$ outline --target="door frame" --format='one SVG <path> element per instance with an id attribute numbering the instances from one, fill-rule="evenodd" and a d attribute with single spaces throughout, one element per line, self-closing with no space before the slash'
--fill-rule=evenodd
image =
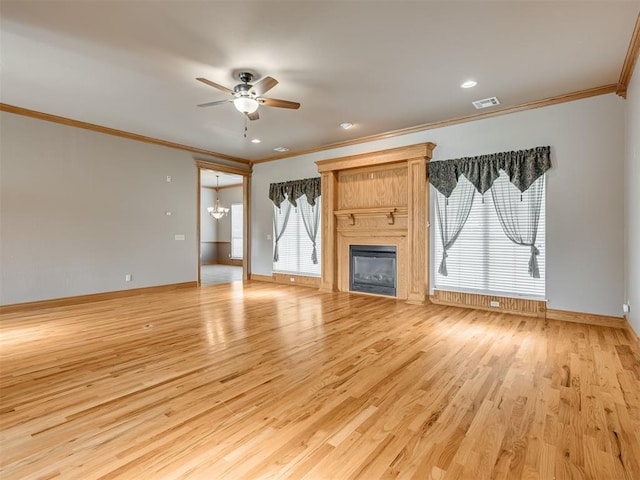
<path id="1" fill-rule="evenodd" d="M 250 261 L 251 249 L 251 182 L 252 170 L 250 166 L 246 169 L 215 162 L 196 159 L 195 161 L 198 170 L 197 181 L 197 257 L 198 273 L 197 280 L 198 286 L 201 286 L 201 261 L 200 261 L 201 249 L 201 170 L 210 170 L 242 176 L 243 180 L 243 257 L 242 261 L 243 275 L 243 280 L 248 280 L 251 272 L 251 263 Z"/>

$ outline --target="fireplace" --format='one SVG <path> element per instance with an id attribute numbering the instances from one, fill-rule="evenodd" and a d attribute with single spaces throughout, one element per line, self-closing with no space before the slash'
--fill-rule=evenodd
<path id="1" fill-rule="evenodd" d="M 371 293 L 383 295 L 396 296 L 397 281 L 396 248 L 395 246 L 350 245 L 350 290 L 367 293 Z"/>
<path id="2" fill-rule="evenodd" d="M 326 292 L 371 292 L 422 305 L 428 302 L 429 288 L 428 254 L 429 250 L 429 189 L 427 179 L 427 166 L 436 144 L 427 142 L 414 145 L 318 161 L 318 170 L 322 177 L 322 262 L 320 290 Z M 370 260 L 363 255 L 357 255 L 356 278 L 351 277 L 355 268 L 350 246 L 374 252 L 374 257 L 381 257 L 388 246 L 395 247 L 395 260 L 388 258 L 373 258 L 373 262 L 383 263 L 384 278 L 388 273 L 393 274 L 394 280 L 378 282 L 374 271 L 364 275 L 358 271 Z M 369 248 L 369 243 L 384 247 L 382 252 Z M 371 288 L 370 280 L 383 284 L 380 289 Z"/>

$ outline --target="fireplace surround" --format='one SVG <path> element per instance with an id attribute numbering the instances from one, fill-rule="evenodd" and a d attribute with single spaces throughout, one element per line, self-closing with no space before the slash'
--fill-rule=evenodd
<path id="1" fill-rule="evenodd" d="M 393 296 L 411 303 L 422 304 L 428 302 L 428 196 L 427 165 L 435 145 L 429 142 L 410 146 L 316 162 L 322 178 L 322 270 L 320 291 L 360 291 L 353 289 L 350 280 L 351 258 L 351 245 L 383 245 L 395 247 L 396 252 L 396 293 L 373 293 Z"/>

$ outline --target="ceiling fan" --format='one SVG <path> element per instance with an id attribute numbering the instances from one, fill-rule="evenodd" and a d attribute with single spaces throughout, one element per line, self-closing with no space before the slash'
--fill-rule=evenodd
<path id="1" fill-rule="evenodd" d="M 262 95 L 277 85 L 279 81 L 269 76 L 265 76 L 253 85 L 250 83 L 255 75 L 253 72 L 241 71 L 237 75 L 241 82 L 232 89 L 223 86 L 204 78 L 195 78 L 201 82 L 231 95 L 231 98 L 200 104 L 197 107 L 206 107 L 225 104 L 232 101 L 238 111 L 244 114 L 251 120 L 255 120 L 259 119 L 258 108 L 261 105 L 283 108 L 296 109 L 300 108 L 300 103 L 264 97 Z"/>

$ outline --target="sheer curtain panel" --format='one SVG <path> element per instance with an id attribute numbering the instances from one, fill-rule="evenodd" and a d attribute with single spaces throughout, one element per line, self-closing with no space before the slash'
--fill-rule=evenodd
<path id="1" fill-rule="evenodd" d="M 317 197 L 315 206 L 310 204 L 305 200 L 299 202 L 298 206 L 299 206 L 303 224 L 308 235 L 313 245 L 313 248 L 311 256 L 311 260 L 313 264 L 318 264 L 316 242 L 317 233 L 318 233 L 320 213 L 320 197 Z"/>
<path id="2" fill-rule="evenodd" d="M 541 251 L 535 246 L 536 242 L 541 210 L 542 201 L 544 193 L 544 175 L 540 177 L 525 191 L 521 192 L 510 182 L 506 174 L 502 174 L 493 184 L 491 192 L 495 209 L 502 228 L 506 236 L 517 245 L 529 247 L 531 252 L 528 267 L 528 274 L 534 278 L 540 278 L 540 272 L 537 258 Z"/>
<path id="3" fill-rule="evenodd" d="M 292 205 L 288 202 L 281 202 L 280 207 L 274 206 L 273 220 L 274 230 L 274 250 L 273 261 L 278 263 L 279 257 L 278 244 L 286 229 L 290 216 Z"/>
<path id="4" fill-rule="evenodd" d="M 475 194 L 475 187 L 462 176 L 448 199 L 445 196 L 436 190 L 436 206 L 437 218 L 442 246 L 442 259 L 438 271 L 441 275 L 448 276 L 446 260 L 448 256 L 448 251 L 453 245 L 462 231 L 471 210 Z"/>

